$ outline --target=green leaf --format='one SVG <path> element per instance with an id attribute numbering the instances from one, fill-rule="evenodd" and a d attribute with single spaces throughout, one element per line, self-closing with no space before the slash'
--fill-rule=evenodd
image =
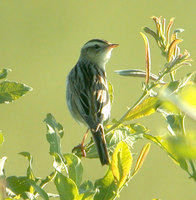
<path id="1" fill-rule="evenodd" d="M 39 186 L 33 181 L 29 179 L 27 180 L 28 182 L 34 189 L 42 198 L 42 199 L 47 200 L 49 200 L 49 198 L 46 192 Z"/>
<path id="2" fill-rule="evenodd" d="M 111 170 L 109 168 L 105 176 L 102 178 L 95 181 L 95 189 L 97 189 L 99 190 L 96 194 L 94 198 L 94 200 L 113 200 L 116 195 L 117 197 L 117 193 L 118 189 L 116 183 L 115 185 L 114 177 Z"/>
<path id="3" fill-rule="evenodd" d="M 60 200 L 80 200 L 78 189 L 74 181 L 71 179 L 65 176 L 58 172 L 57 173 L 57 174 L 54 181 L 55 184 L 57 189 L 60 196 Z"/>
<path id="4" fill-rule="evenodd" d="M 80 186 L 82 180 L 83 172 L 83 168 L 81 162 L 81 161 L 76 155 L 72 154 L 65 154 L 63 155 L 66 161 L 68 171 L 69 175 L 69 179 L 70 178 L 75 182 L 78 187 Z"/>
<path id="5" fill-rule="evenodd" d="M 118 186 L 118 188 L 120 188 L 125 184 L 130 172 L 132 165 L 132 156 L 130 151 L 126 143 L 125 143 L 121 141 L 117 146 L 112 156 L 111 167 L 112 172 L 114 177 L 117 182 Z"/>
<path id="6" fill-rule="evenodd" d="M 43 188 L 50 182 L 53 181 L 54 177 L 55 178 L 57 172 L 55 172 L 57 171 L 53 172 L 44 179 L 41 180 L 40 187 Z"/>
<path id="7" fill-rule="evenodd" d="M 9 176 L 11 177 L 7 177 L 6 180 L 7 188 L 11 190 L 15 195 L 18 195 L 25 199 L 26 198 L 27 198 L 26 192 L 29 192 L 30 191 L 30 187 L 31 187 L 28 181 L 28 178 L 27 177 L 23 177 Z"/>
<path id="8" fill-rule="evenodd" d="M 141 151 L 136 163 L 135 167 L 132 174 L 132 177 L 138 172 L 143 164 L 144 160 L 145 160 L 148 153 L 150 149 L 150 145 L 152 144 L 148 143 L 143 147 L 142 151 Z"/>
<path id="9" fill-rule="evenodd" d="M 33 90 L 32 89 L 32 88 L 24 84 L 16 82 L 4 81 L 0 83 L 0 103 L 9 103 L 14 101 L 15 100 L 16 100 L 21 97 L 29 91 Z"/>
<path id="10" fill-rule="evenodd" d="M 137 119 L 153 114 L 155 112 L 159 105 L 159 99 L 156 97 L 150 97 L 144 100 L 144 101 L 134 108 L 128 112 L 125 118 L 124 117 L 124 121 L 128 121 L 130 120 Z"/>
<path id="11" fill-rule="evenodd" d="M 8 72 L 12 71 L 9 69 L 0 69 L 0 79 L 3 79 L 7 77 Z"/>
<path id="12" fill-rule="evenodd" d="M 20 152 L 19 154 L 23 156 L 28 159 L 29 163 L 29 166 L 27 170 L 27 177 L 32 180 L 35 180 L 35 178 L 32 168 L 33 157 L 32 156 L 29 152 Z"/>
<path id="13" fill-rule="evenodd" d="M 50 145 L 50 154 L 52 154 L 52 155 L 56 153 L 60 155 L 62 155 L 61 152 L 61 145 L 60 140 L 63 136 L 64 132 L 62 125 L 60 123 L 56 122 L 55 118 L 54 118 L 51 113 L 47 114 L 46 119 L 44 121 L 46 124 L 47 129 L 47 133 L 46 136 L 48 141 Z"/>
<path id="14" fill-rule="evenodd" d="M 82 200 L 92 200 L 94 197 L 97 191 L 98 190 L 94 190 L 94 187 L 92 182 L 88 180 L 89 181 L 85 181 L 84 184 L 83 182 L 79 189 L 80 192 L 80 196 L 82 197 Z"/>
<path id="15" fill-rule="evenodd" d="M 128 70 L 117 70 L 114 72 L 122 76 L 138 77 L 146 77 L 146 71 L 138 69 L 132 69 Z M 149 76 L 150 79 L 153 80 L 157 80 L 159 77 L 156 75 L 152 73 L 150 73 Z M 161 80 L 160 79 L 160 83 L 166 84 L 165 83 L 165 82 Z"/>

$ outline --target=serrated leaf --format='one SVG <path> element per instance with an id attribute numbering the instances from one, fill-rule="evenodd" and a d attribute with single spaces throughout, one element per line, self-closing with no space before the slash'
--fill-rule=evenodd
<path id="1" fill-rule="evenodd" d="M 144 101 L 134 108 L 128 112 L 125 118 L 124 117 L 124 121 L 128 121 L 130 120 L 137 119 L 153 114 L 156 110 L 159 105 L 159 99 L 156 97 L 150 97 L 144 100 Z"/>
<path id="2" fill-rule="evenodd" d="M 130 151 L 126 143 L 122 142 L 120 142 L 117 146 L 112 156 L 111 167 L 112 172 L 114 177 L 117 182 L 118 186 L 118 188 L 120 188 L 125 184 L 130 172 L 132 164 L 132 156 Z"/>
<path id="3" fill-rule="evenodd" d="M 8 72 L 12 71 L 9 69 L 0 69 L 0 79 L 3 79 L 7 77 Z"/>
<path id="4" fill-rule="evenodd" d="M 76 155 L 72 154 L 65 154 L 63 155 L 66 161 L 68 171 L 69 175 L 69 179 L 70 178 L 75 182 L 78 187 L 80 186 L 82 180 L 83 172 L 83 168 L 81 162 L 81 161 Z"/>
<path id="5" fill-rule="evenodd" d="M 57 174 L 54 181 L 55 184 L 58 192 L 60 196 L 60 200 L 80 200 L 78 189 L 74 181 L 71 179 L 61 174 L 62 173 L 57 172 Z"/>
<path id="6" fill-rule="evenodd" d="M 33 90 L 32 89 L 32 88 L 22 83 L 6 81 L 4 81 L 0 83 L 0 103 L 9 103 L 14 101 L 15 100 L 16 100 L 21 97 L 29 91 Z"/>
<path id="7" fill-rule="evenodd" d="M 109 168 L 105 176 L 102 178 L 95 181 L 95 189 L 97 189 L 99 190 L 96 194 L 94 198 L 94 200 L 113 200 L 116 195 L 116 194 L 118 190 L 116 183 L 115 185 L 114 177 L 111 170 Z"/>
<path id="8" fill-rule="evenodd" d="M 150 149 L 150 145 L 152 144 L 148 143 L 142 148 L 142 149 L 136 163 L 134 170 L 133 169 L 132 177 L 138 172 L 143 164 L 144 160 L 145 160 L 148 153 Z"/>

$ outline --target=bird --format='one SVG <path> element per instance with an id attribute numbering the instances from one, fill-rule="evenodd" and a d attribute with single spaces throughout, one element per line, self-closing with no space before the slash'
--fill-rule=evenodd
<path id="1" fill-rule="evenodd" d="M 85 135 L 81 144 L 81 147 L 84 157 L 85 153 L 83 147 L 85 139 L 89 129 L 91 131 L 93 139 L 96 145 L 101 164 L 104 165 L 108 165 L 110 161 L 109 162 L 109 157 L 105 137 L 103 123 L 108 120 L 110 116 L 111 106 L 109 94 L 108 89 L 107 78 L 105 68 L 106 63 L 109 61 L 111 54 L 112 50 L 119 45 L 100 39 L 91 39 L 82 46 L 81 50 L 80 55 L 76 65 L 72 68 L 67 77 L 66 88 L 66 99 L 68 108 L 71 114 L 76 121 L 83 124 L 87 127 L 87 131 Z"/>

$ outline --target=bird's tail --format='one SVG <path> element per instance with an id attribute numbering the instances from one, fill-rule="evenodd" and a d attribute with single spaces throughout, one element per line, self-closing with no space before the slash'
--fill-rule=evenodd
<path id="1" fill-rule="evenodd" d="M 103 126 L 100 124 L 98 125 L 96 130 L 92 129 L 91 130 L 93 137 L 95 143 L 97 147 L 97 149 L 101 163 L 102 165 L 109 164 L 109 159 L 108 152 L 106 144 L 106 140 L 105 139 Z"/>

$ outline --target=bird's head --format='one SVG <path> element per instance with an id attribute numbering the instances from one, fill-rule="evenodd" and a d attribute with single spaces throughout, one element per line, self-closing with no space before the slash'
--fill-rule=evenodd
<path id="1" fill-rule="evenodd" d="M 104 67 L 106 63 L 107 63 L 110 58 L 112 50 L 116 47 L 120 45 L 116 44 L 113 44 L 108 42 L 104 40 L 97 39 L 93 39 L 84 44 L 84 45 L 81 50 L 81 52 L 80 59 L 84 59 L 91 62 L 96 64 L 101 67 Z"/>

